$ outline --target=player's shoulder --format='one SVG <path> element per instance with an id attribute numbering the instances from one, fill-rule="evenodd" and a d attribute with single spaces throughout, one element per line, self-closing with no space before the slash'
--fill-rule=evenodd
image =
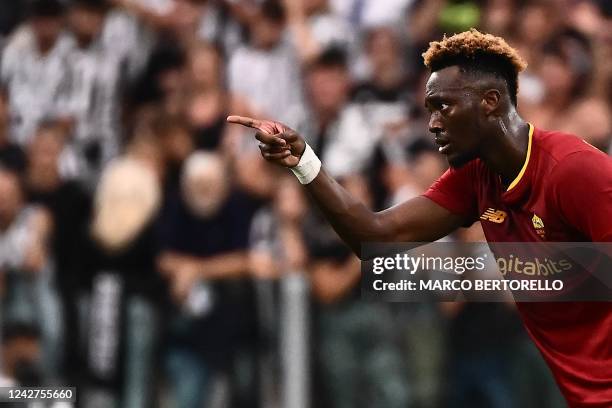
<path id="1" fill-rule="evenodd" d="M 612 161 L 612 158 L 591 145 L 576 135 L 559 131 L 549 130 L 545 130 L 536 128 L 533 135 L 534 139 L 533 141 L 534 145 L 540 152 L 540 156 L 545 160 L 551 160 L 557 164 L 561 164 L 568 161 L 588 161 L 593 160 Z"/>
<path id="2" fill-rule="evenodd" d="M 539 149 L 539 169 L 548 168 L 547 174 L 550 180 L 565 184 L 575 182 L 589 183 L 609 182 L 608 176 L 612 175 L 612 158 L 575 135 L 557 131 L 549 131 L 536 129 L 534 133 L 534 145 Z M 608 177 L 602 177 L 605 173 Z"/>

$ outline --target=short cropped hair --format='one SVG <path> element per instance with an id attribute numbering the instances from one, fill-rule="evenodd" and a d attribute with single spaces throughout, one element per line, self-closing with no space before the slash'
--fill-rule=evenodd
<path id="1" fill-rule="evenodd" d="M 27 12 L 28 17 L 33 18 L 57 18 L 61 17 L 64 13 L 65 9 L 64 4 L 59 0 L 33 0 L 28 3 Z"/>
<path id="2" fill-rule="evenodd" d="M 310 71 L 318 69 L 340 69 L 344 70 L 348 69 L 348 58 L 346 52 L 342 49 L 338 47 L 332 46 L 323 50 L 307 67 L 307 71 Z"/>
<path id="3" fill-rule="evenodd" d="M 104 13 L 108 11 L 111 7 L 110 3 L 106 0 L 73 0 L 69 3 L 70 7 L 88 10 L 88 11 L 98 13 Z"/>
<path id="4" fill-rule="evenodd" d="M 426 52 L 422 54 L 425 65 L 432 72 L 451 66 L 458 66 L 467 72 L 474 73 L 488 73 L 504 80 L 507 86 L 510 98 L 515 107 L 517 103 L 518 85 L 518 74 L 526 68 L 527 64 L 520 56 L 516 50 L 509 45 L 503 38 L 480 32 L 473 28 L 468 31 L 456 34 L 450 37 L 445 37 L 440 41 L 431 42 Z"/>
<path id="5" fill-rule="evenodd" d="M 286 17 L 285 9 L 279 0 L 266 0 L 260 5 L 260 9 L 262 16 L 268 20 L 277 24 L 284 24 Z"/>

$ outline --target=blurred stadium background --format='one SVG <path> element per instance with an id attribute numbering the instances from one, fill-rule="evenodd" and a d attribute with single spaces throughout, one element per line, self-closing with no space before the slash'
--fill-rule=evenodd
<path id="1" fill-rule="evenodd" d="M 381 209 L 422 193 L 447 165 L 433 147 L 422 102 L 426 76 L 420 56 L 429 41 L 474 27 L 505 37 L 530 64 L 520 79 L 519 112 L 538 127 L 574 132 L 603 151 L 610 151 L 612 87 L 612 2 L 605 0 L 41 0 L 0 1 L 0 318 L 1 324 L 0 385 L 69 385 L 78 387 L 79 407 L 270 407 L 293 408 L 564 407 L 555 384 L 510 304 L 384 304 L 359 300 L 359 264 L 310 204 L 293 178 L 262 161 L 251 133 L 224 122 L 229 113 L 277 119 L 301 131 L 337 179 L 374 209 Z M 445 239 L 452 241 L 483 240 L 477 224 Z"/>

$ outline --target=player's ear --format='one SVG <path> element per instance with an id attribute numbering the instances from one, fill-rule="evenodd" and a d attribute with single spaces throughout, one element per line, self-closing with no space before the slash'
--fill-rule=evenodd
<path id="1" fill-rule="evenodd" d="M 488 116 L 495 112 L 499 106 L 501 102 L 501 94 L 499 90 L 495 89 L 490 89 L 485 91 L 483 95 L 482 102 L 481 100 L 482 107 L 486 115 Z"/>

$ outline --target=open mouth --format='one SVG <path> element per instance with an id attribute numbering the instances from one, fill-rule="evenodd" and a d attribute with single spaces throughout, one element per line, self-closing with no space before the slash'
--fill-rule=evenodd
<path id="1" fill-rule="evenodd" d="M 447 140 L 439 137 L 435 137 L 435 142 L 439 147 L 438 146 L 438 151 L 443 154 L 446 154 L 449 150 L 451 145 L 450 144 Z"/>

